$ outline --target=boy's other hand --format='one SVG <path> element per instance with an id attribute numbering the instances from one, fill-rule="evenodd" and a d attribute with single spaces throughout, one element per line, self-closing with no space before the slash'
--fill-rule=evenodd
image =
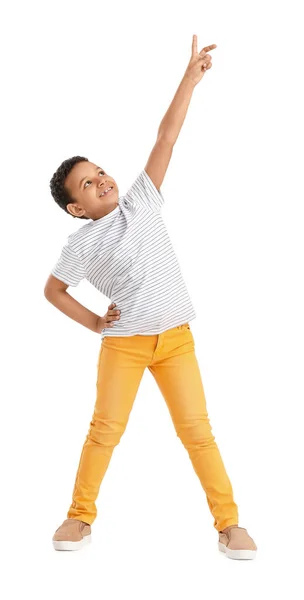
<path id="1" fill-rule="evenodd" d="M 218 46 L 214 44 L 204 47 L 198 54 L 197 45 L 197 36 L 193 34 L 192 47 L 192 54 L 184 76 L 191 80 L 191 81 L 195 86 L 202 79 L 206 71 L 211 68 L 212 64 L 212 56 L 206 53 Z"/>
<path id="2" fill-rule="evenodd" d="M 106 328 L 113 327 L 115 321 L 120 319 L 120 310 L 118 309 L 113 309 L 116 305 L 113 301 L 108 307 L 107 313 L 102 317 L 98 317 L 96 325 L 96 331 L 97 333 L 101 333 L 102 329 Z"/>

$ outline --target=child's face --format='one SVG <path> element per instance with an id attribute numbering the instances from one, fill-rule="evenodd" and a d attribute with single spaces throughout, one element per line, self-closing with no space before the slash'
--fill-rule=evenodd
<path id="1" fill-rule="evenodd" d="M 115 209 L 118 205 L 119 191 L 114 179 L 105 173 L 103 169 L 88 161 L 80 161 L 82 162 L 76 163 L 66 178 L 65 183 L 65 187 L 75 202 L 67 204 L 67 210 L 73 215 L 78 217 L 85 216 L 92 220 L 96 220 L 106 215 Z M 101 193 L 106 190 L 110 186 L 114 188 L 101 197 Z"/>

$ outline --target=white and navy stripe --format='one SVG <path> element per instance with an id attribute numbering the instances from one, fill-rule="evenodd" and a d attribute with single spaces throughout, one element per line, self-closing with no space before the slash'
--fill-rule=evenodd
<path id="1" fill-rule="evenodd" d="M 77 231 L 69 235 L 67 244 L 63 247 L 58 261 L 51 272 L 54 276 L 68 285 L 75 287 L 84 277 L 121 310 L 120 319 L 114 322 L 114 327 L 102 329 L 102 337 L 111 336 L 153 335 L 194 319 L 196 314 L 188 293 L 174 250 L 161 214 L 161 208 L 164 202 L 163 194 L 157 189 L 145 170 L 142 170 L 126 194 L 119 198 L 117 207 L 102 218 L 87 223 Z"/>

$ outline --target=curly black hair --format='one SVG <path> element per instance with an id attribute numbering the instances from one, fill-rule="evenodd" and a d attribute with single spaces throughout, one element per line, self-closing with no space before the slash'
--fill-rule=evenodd
<path id="1" fill-rule="evenodd" d="M 53 175 L 50 181 L 50 185 L 51 193 L 55 201 L 63 210 L 74 218 L 89 219 L 89 217 L 83 216 L 77 217 L 69 212 L 66 207 L 70 203 L 72 203 L 76 200 L 70 196 L 67 190 L 64 186 L 65 180 L 67 176 L 75 164 L 81 161 L 88 161 L 88 158 L 80 156 L 74 156 L 74 157 L 64 160 Z"/>

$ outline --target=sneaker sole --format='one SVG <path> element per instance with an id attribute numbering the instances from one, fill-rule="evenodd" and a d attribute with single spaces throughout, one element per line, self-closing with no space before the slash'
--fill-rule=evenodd
<path id="1" fill-rule="evenodd" d="M 53 546 L 55 550 L 64 551 L 69 551 L 78 550 L 89 543 L 91 543 L 91 534 L 83 537 L 83 539 L 75 542 L 71 541 L 59 541 L 53 540 Z"/>
<path id="2" fill-rule="evenodd" d="M 233 550 L 226 547 L 224 543 L 218 542 L 218 547 L 220 551 L 225 553 L 228 557 L 232 559 L 243 560 L 247 560 L 254 559 L 256 556 L 256 550 L 243 550 L 241 549 L 237 550 Z"/>

